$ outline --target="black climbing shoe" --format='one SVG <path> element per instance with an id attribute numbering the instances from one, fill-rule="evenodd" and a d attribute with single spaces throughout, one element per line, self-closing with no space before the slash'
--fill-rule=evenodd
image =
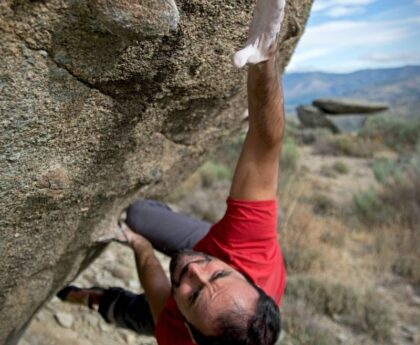
<path id="1" fill-rule="evenodd" d="M 93 305 L 98 305 L 101 297 L 104 293 L 105 289 L 99 287 L 85 288 L 79 288 L 71 285 L 64 288 L 58 292 L 56 296 L 62 301 L 67 302 L 74 304 L 83 305 L 88 307 L 93 310 L 94 309 Z"/>

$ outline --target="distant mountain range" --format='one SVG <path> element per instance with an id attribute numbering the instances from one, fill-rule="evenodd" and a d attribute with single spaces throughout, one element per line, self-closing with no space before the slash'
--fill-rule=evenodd
<path id="1" fill-rule="evenodd" d="M 390 104 L 392 108 L 392 112 L 401 116 L 420 116 L 420 66 L 408 66 L 400 68 L 382 69 L 363 70 L 347 74 L 338 74 L 318 72 L 298 73 L 290 73 L 285 75 L 283 81 L 285 95 L 286 109 L 289 113 L 295 112 L 295 110 L 298 105 L 311 103 L 315 98 L 332 97 L 341 97 L 354 98 L 378 102 L 385 102 Z"/>

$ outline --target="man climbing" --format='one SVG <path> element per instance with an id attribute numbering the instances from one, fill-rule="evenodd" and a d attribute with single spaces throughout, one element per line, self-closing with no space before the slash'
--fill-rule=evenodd
<path id="1" fill-rule="evenodd" d="M 275 63 L 276 44 L 284 13 L 285 0 L 258 0 L 250 30 L 250 36 L 244 49 L 234 55 L 234 64 L 239 67 L 249 64 L 248 80 L 249 128 L 234 175 L 224 217 L 214 225 L 173 212 L 165 205 L 156 201 L 145 200 L 134 203 L 126 211 L 117 240 L 127 243 L 134 251 L 140 281 L 145 293 L 138 295 L 119 288 L 104 289 L 100 288 L 83 289 L 70 286 L 60 291 L 57 295 L 65 301 L 84 304 L 98 311 L 106 321 L 146 335 L 155 335 L 160 345 L 203 344 L 250 344 L 267 345 L 276 343 L 280 330 L 279 306 L 285 286 L 285 271 L 277 236 L 277 205 L 276 196 L 280 157 L 284 128 L 283 100 Z M 153 253 L 154 248 L 172 257 L 170 265 L 170 283 L 161 265 Z"/>

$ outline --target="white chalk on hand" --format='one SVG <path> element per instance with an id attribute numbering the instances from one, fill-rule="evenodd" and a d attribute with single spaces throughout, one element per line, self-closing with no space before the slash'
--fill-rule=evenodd
<path id="1" fill-rule="evenodd" d="M 236 53 L 233 58 L 233 62 L 236 67 L 241 68 L 247 64 L 256 64 L 268 60 L 273 54 L 273 44 L 276 44 L 277 36 L 280 31 L 284 16 L 285 6 L 285 0 L 258 0 L 254 11 L 253 18 L 251 23 L 249 37 L 245 45 L 245 47 Z"/>

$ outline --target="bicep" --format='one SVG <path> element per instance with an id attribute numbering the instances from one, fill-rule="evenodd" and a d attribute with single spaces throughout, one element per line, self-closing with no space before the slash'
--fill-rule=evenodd
<path id="1" fill-rule="evenodd" d="M 248 132 L 235 171 L 230 192 L 230 197 L 234 199 L 247 200 L 266 200 L 275 198 L 277 193 L 279 166 L 279 158 L 281 150 L 281 142 L 274 145 L 270 145 L 259 140 L 254 136 L 252 132 Z"/>

